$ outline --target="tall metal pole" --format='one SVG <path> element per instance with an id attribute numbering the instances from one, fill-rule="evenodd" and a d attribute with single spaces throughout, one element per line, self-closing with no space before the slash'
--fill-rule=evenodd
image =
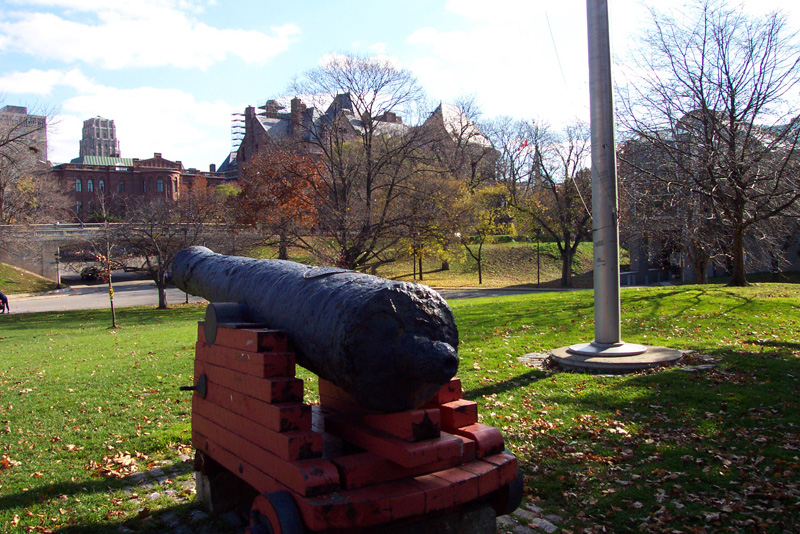
<path id="1" fill-rule="evenodd" d="M 587 16 L 589 51 L 589 73 L 592 162 L 592 208 L 593 230 L 595 331 L 595 339 L 592 343 L 570 346 L 570 352 L 584 354 L 628 355 L 643 353 L 647 348 L 643 346 L 626 344 L 621 341 L 620 324 L 619 243 L 618 232 L 618 210 L 613 97 L 608 10 L 607 0 L 587 0 Z"/>
<path id="2" fill-rule="evenodd" d="M 589 49 L 590 111 L 591 122 L 593 215 L 595 328 L 595 342 L 605 344 L 615 344 L 621 342 L 620 325 L 618 215 L 613 96 L 611 69 L 608 13 L 606 0 L 587 0 L 587 14 Z"/>

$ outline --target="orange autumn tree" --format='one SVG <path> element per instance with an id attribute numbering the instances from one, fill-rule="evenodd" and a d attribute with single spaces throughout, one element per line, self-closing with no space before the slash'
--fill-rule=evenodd
<path id="1" fill-rule="evenodd" d="M 278 259 L 288 259 L 288 248 L 293 243 L 306 238 L 319 219 L 314 199 L 319 180 L 319 166 L 312 156 L 302 152 L 293 143 L 275 143 L 264 147 L 247 162 L 243 169 L 240 179 L 241 192 L 234 198 L 237 222 L 260 228 L 265 244 L 273 246 L 278 245 Z"/>

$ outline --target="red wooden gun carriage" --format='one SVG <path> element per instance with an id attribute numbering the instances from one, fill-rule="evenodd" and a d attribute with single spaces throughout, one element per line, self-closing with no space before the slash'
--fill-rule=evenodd
<path id="1" fill-rule="evenodd" d="M 198 329 L 195 364 L 195 380 L 193 397 L 192 438 L 197 452 L 198 494 L 215 499 L 253 491 L 249 534 L 319 532 L 363 532 L 410 528 L 418 532 L 422 525 L 448 520 L 451 525 L 471 523 L 474 531 L 477 516 L 490 519 L 493 532 L 495 514 L 509 513 L 518 506 L 522 495 L 522 483 L 515 456 L 505 450 L 502 434 L 495 428 L 478 423 L 477 403 L 462 398 L 460 379 L 451 377 L 433 387 L 422 385 L 411 401 L 401 400 L 402 409 L 388 411 L 374 408 L 348 381 L 327 368 L 323 373 L 350 387 L 348 391 L 327 378 L 319 377 L 319 406 L 303 403 L 304 382 L 294 375 L 299 358 L 314 371 L 320 370 L 311 348 L 300 335 L 288 333 L 276 319 L 252 324 L 253 315 L 264 320 L 265 313 L 253 312 L 253 303 L 237 303 L 211 304 Z M 361 379 L 374 397 L 382 386 L 390 393 L 396 390 L 393 375 L 399 383 L 408 379 L 394 371 L 379 381 Z M 178 259 L 175 270 L 178 287 L 193 288 L 190 278 L 198 273 Z M 220 476 L 232 474 L 245 483 L 234 490 L 216 482 Z M 381 347 L 377 336 L 378 352 L 370 362 L 392 352 L 390 346 Z M 435 375 L 433 368 L 423 362 L 424 372 Z M 395 308 L 402 307 L 395 293 Z M 429 339 L 422 344 L 430 349 Z"/>

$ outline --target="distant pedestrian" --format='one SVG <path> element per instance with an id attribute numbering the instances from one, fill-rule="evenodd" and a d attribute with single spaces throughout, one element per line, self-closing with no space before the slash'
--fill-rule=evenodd
<path id="1" fill-rule="evenodd" d="M 7 312 L 10 313 L 10 311 L 8 299 L 4 293 L 0 292 L 0 314 L 3 314 Z"/>

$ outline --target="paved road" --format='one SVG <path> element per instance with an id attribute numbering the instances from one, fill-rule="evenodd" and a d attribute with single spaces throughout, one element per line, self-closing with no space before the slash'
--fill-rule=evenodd
<path id="1" fill-rule="evenodd" d="M 87 284 L 77 280 L 65 280 L 70 285 L 69 289 L 47 294 L 23 295 L 9 295 L 11 313 L 28 313 L 58 311 L 81 309 L 100 309 L 109 307 L 107 285 L 99 283 Z M 157 288 L 151 280 L 131 277 L 114 282 L 114 307 L 145 306 L 157 306 L 158 302 Z M 477 297 L 500 296 L 529 293 L 537 290 L 519 289 L 460 289 L 458 290 L 441 290 L 440 292 L 446 300 Z M 183 303 L 186 299 L 186 294 L 173 286 L 167 289 L 167 304 Z M 201 297 L 189 296 L 189 302 L 206 302 Z"/>
<path id="2" fill-rule="evenodd" d="M 103 284 L 95 285 L 72 285 L 70 289 L 47 294 L 21 296 L 9 295 L 9 304 L 12 313 L 26 313 L 60 311 L 80 309 L 99 309 L 109 307 L 107 285 Z M 144 280 L 131 280 L 114 283 L 114 307 L 149 306 L 158 306 L 158 294 L 156 286 L 152 281 Z M 185 302 L 186 294 L 175 287 L 168 287 L 167 292 L 167 304 L 173 304 Z M 205 302 L 200 297 L 189 296 L 189 302 Z"/>

